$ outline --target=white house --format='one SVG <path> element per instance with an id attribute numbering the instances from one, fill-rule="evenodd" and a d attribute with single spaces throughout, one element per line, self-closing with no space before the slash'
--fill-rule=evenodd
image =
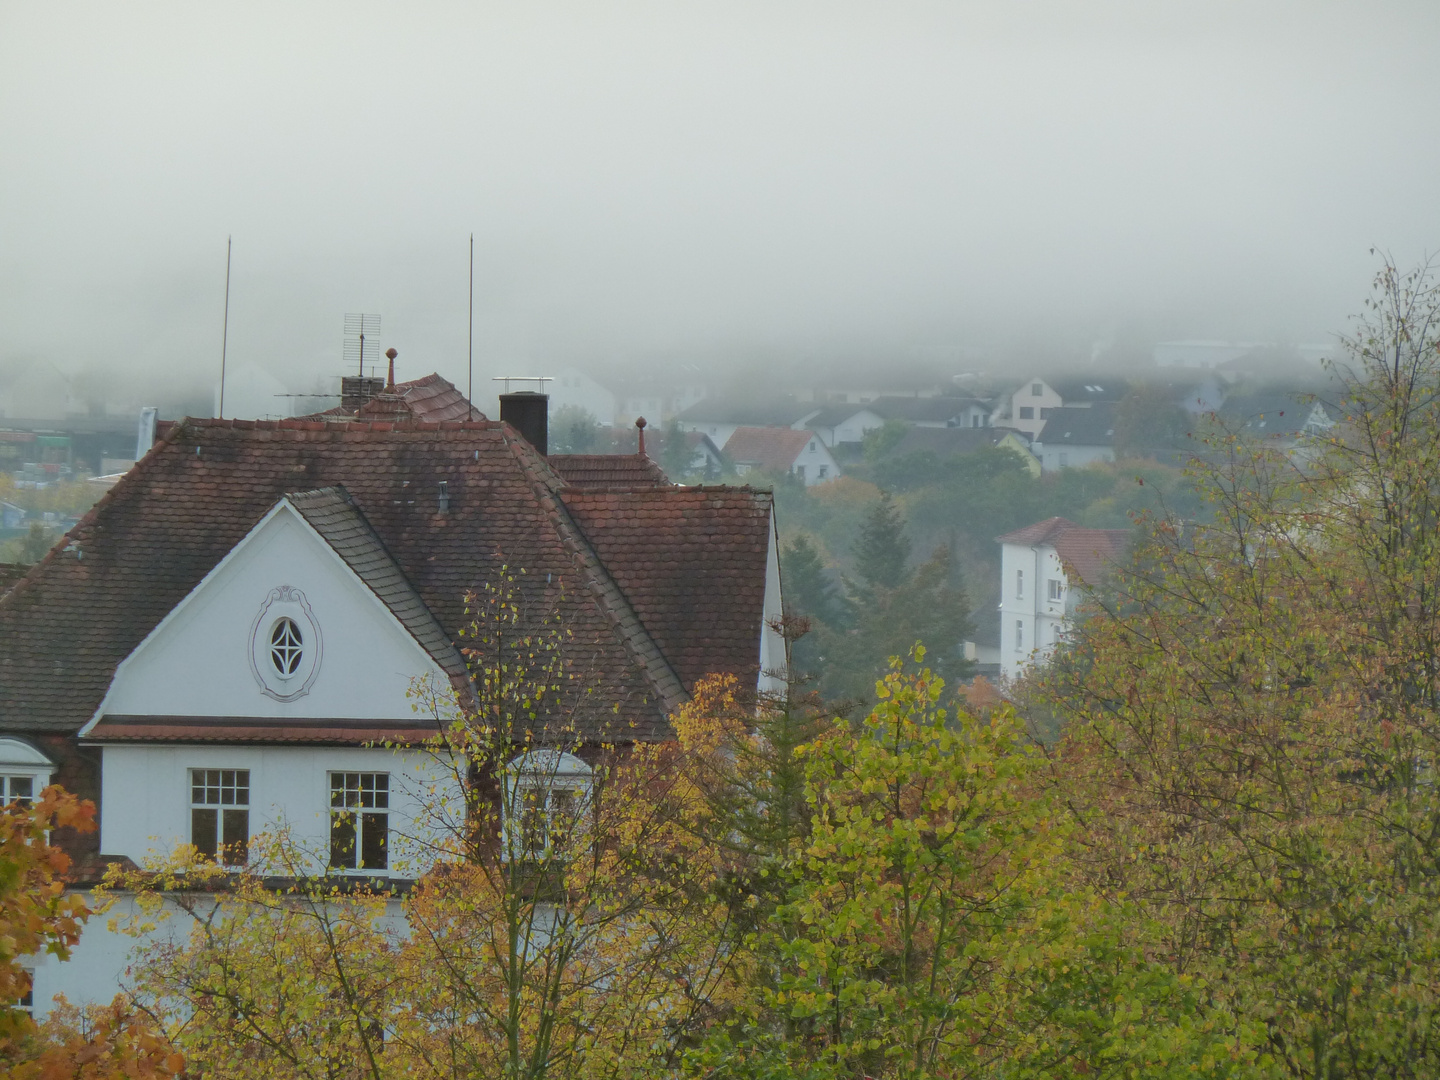
<path id="1" fill-rule="evenodd" d="M 1069 468 L 1078 468 L 1097 463 L 1114 461 L 1115 409 L 1112 403 L 1100 402 L 1088 408 L 1062 407 L 1051 410 L 1032 446 L 1033 451 L 1047 473 Z"/>
<path id="2" fill-rule="evenodd" d="M 29 575 L 0 596 L 0 803 L 31 798 L 51 780 L 98 803 L 99 835 L 57 837 L 75 859 L 74 887 L 84 889 L 112 862 L 141 864 L 186 843 L 222 865 L 254 865 L 251 838 L 283 823 L 304 849 L 310 873 L 407 881 L 424 872 L 436 833 L 422 809 L 449 773 L 420 743 L 437 729 L 433 715 L 413 709 L 412 688 L 423 684 L 467 698 L 471 674 L 456 645 L 467 619 L 466 592 L 524 568 L 527 605 L 558 615 L 580 643 L 587 685 L 556 706 L 583 745 L 670 738 L 669 717 L 703 674 L 728 671 L 761 690 L 782 685 L 785 651 L 774 624 L 781 614 L 778 547 L 769 493 L 742 488 L 681 488 L 640 470 L 619 486 L 553 465 L 509 422 L 187 420 L 173 427 Z M 34 959 L 34 1001 L 42 1014 L 57 991 L 78 1003 L 110 1000 L 133 944 L 92 919 L 71 961 Z M 522 787 L 540 774 L 516 765 Z"/>
<path id="3" fill-rule="evenodd" d="M 723 449 L 734 465 L 737 473 L 742 476 L 754 470 L 791 474 L 802 480 L 807 487 L 837 479 L 841 476 L 841 470 L 830 450 L 813 431 L 786 428 L 740 427 L 734 431 Z"/>
<path id="4" fill-rule="evenodd" d="M 1002 547 L 1001 572 L 1001 597 L 999 605 L 1001 674 L 1012 679 L 1021 676 L 1029 665 L 1046 657 L 1067 631 L 1081 591 L 1097 584 L 1122 555 L 1129 538 L 1128 530 L 1087 529 L 1061 517 L 1054 517 L 997 538 Z"/>
<path id="5" fill-rule="evenodd" d="M 1097 376 L 1092 377 L 1051 379 L 1036 377 L 1028 380 L 1009 395 L 1000 399 L 990 417 L 990 423 L 1013 427 L 1036 439 L 1053 411 L 1062 407 L 1088 408 L 1099 402 L 1118 403 L 1130 390 L 1129 384 L 1119 379 Z"/>

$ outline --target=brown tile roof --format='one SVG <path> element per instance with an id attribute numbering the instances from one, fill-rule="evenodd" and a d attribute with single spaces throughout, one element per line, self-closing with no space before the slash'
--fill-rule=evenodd
<path id="1" fill-rule="evenodd" d="M 570 485 L 586 487 L 607 486 L 667 486 L 670 482 L 658 464 L 646 455 L 633 454 L 552 454 L 547 457 L 548 464 Z"/>
<path id="2" fill-rule="evenodd" d="M 461 420 L 483 421 L 487 418 L 470 403 L 454 385 L 435 372 L 419 379 L 398 383 L 370 400 L 355 414 L 338 407 L 316 414 L 312 417 L 343 421 L 353 418 L 371 420 L 415 420 L 427 422 L 439 422 Z"/>
<path id="3" fill-rule="evenodd" d="M 734 463 L 751 465 L 764 469 L 788 471 L 810 441 L 816 437 L 812 431 L 778 427 L 738 427 L 725 444 L 724 451 Z"/>
<path id="4" fill-rule="evenodd" d="M 1054 547 L 1063 564 L 1086 584 L 1095 585 L 1123 556 L 1130 537 L 1129 531 L 1086 528 L 1064 518 L 1056 516 L 998 537 L 996 542 L 1025 545 L 1049 544 Z"/>
<path id="5" fill-rule="evenodd" d="M 85 743 L 150 742 L 173 743 L 229 743 L 362 746 L 367 744 L 390 743 L 410 745 L 419 743 L 438 732 L 435 722 L 378 721 L 370 722 L 344 718 L 324 719 L 299 719 L 236 717 L 137 716 L 105 715 L 83 739 Z"/>
<path id="6" fill-rule="evenodd" d="M 118 664 L 282 496 L 340 485 L 408 584 L 453 642 L 465 620 L 463 596 L 507 567 L 523 570 L 524 607 L 538 615 L 557 605 L 573 638 L 568 660 L 591 692 L 574 707 L 601 734 L 648 738 L 668 733 L 667 713 L 681 702 L 696 670 L 752 672 L 758 659 L 765 558 L 754 553 L 759 515 L 769 516 L 769 496 L 744 489 L 710 496 L 717 509 L 697 507 L 695 489 L 567 490 L 561 477 L 511 428 L 498 422 L 427 424 L 370 422 L 190 420 L 179 425 L 111 489 L 35 570 L 0 600 L 0 730 L 76 731 L 94 715 Z M 657 588 L 644 582 L 647 565 L 665 582 L 725 581 L 724 589 Z M 696 657 L 694 641 L 709 637 L 718 645 L 707 661 Z M 664 543 L 623 526 L 640 519 L 659 531 Z M 448 484 L 449 512 L 438 511 L 438 483 Z M 646 629 L 652 624 L 671 634 L 663 647 Z M 725 561 L 713 571 L 706 562 L 723 553 Z M 692 544 L 687 551 L 666 547 L 670 541 Z M 693 623 L 689 637 L 674 628 Z"/>
<path id="7" fill-rule="evenodd" d="M 650 636 L 658 643 L 689 690 L 701 675 L 718 670 L 733 671 L 749 682 L 758 677 L 758 649 L 763 615 L 765 571 L 770 539 L 772 495 L 748 488 L 699 486 L 667 489 L 608 491 L 571 488 L 562 493 L 564 503 L 633 605 Z"/>

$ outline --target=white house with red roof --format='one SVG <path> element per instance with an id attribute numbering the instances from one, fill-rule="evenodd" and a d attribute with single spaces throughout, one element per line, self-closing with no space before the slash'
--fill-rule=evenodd
<path id="1" fill-rule="evenodd" d="M 1000 672 L 1008 678 L 1017 678 L 1033 663 L 1044 659 L 1069 629 L 1082 590 L 1097 585 L 1123 555 L 1129 538 L 1128 530 L 1085 528 L 1058 515 L 996 538 L 1002 546 L 1000 617 Z"/>
<path id="2" fill-rule="evenodd" d="M 793 475 L 808 487 L 840 478 L 841 470 L 831 451 L 817 434 L 811 430 L 776 427 L 742 427 L 735 429 L 725 444 L 724 451 L 734 465 L 737 473 L 742 476 L 754 470 Z"/>

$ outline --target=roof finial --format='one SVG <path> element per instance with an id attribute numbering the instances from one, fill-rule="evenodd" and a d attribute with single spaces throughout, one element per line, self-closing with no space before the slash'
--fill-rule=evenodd
<path id="1" fill-rule="evenodd" d="M 394 365 L 398 352 L 393 346 L 387 349 L 385 354 L 389 361 L 387 392 L 393 392 L 395 385 L 395 370 Z"/>
<path id="2" fill-rule="evenodd" d="M 638 447 L 637 454 L 643 457 L 646 453 L 645 442 L 645 429 L 647 425 L 646 419 L 642 416 L 635 421 L 635 425 L 638 430 Z"/>

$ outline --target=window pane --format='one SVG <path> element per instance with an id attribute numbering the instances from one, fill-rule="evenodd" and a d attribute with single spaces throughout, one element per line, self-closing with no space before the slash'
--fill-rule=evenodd
<path id="1" fill-rule="evenodd" d="M 201 855 L 214 860 L 217 854 L 217 811 L 213 809 L 198 809 L 192 809 L 192 819 L 191 842 Z"/>
<path id="2" fill-rule="evenodd" d="M 369 870 L 382 870 L 387 868 L 388 842 L 388 813 L 367 813 L 363 815 L 362 832 L 361 868 Z"/>
<path id="3" fill-rule="evenodd" d="M 330 843 L 330 865 L 335 868 L 356 868 L 356 827 L 355 816 L 351 813 L 332 813 L 331 818 Z"/>
<path id="4" fill-rule="evenodd" d="M 223 813 L 223 837 L 224 849 L 222 862 L 230 867 L 244 865 L 248 856 L 248 809 L 225 809 Z"/>

